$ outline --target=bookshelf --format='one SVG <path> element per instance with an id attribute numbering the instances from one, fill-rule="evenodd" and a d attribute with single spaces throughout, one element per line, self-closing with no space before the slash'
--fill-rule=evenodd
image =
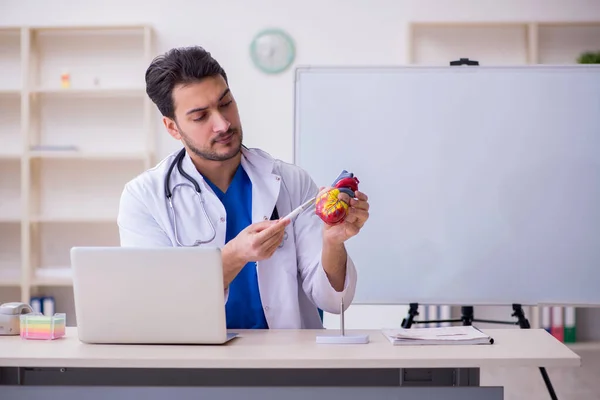
<path id="1" fill-rule="evenodd" d="M 407 25 L 407 64 L 448 65 L 449 61 L 464 57 L 477 60 L 482 65 L 556 64 L 572 64 L 577 62 L 577 58 L 583 51 L 600 51 L 600 21 L 558 21 L 534 22 L 414 22 Z"/>
<path id="2" fill-rule="evenodd" d="M 126 182 L 153 165 L 155 150 L 153 126 L 153 106 L 145 94 L 144 73 L 153 56 L 152 28 L 144 25 L 132 26 L 17 27 L 0 29 L 0 134 L 0 302 L 20 301 L 29 303 L 32 296 L 56 296 L 56 311 L 72 309 L 72 277 L 70 271 L 70 250 L 72 246 L 119 245 L 116 219 L 121 192 Z"/>
<path id="3" fill-rule="evenodd" d="M 600 51 L 600 21 L 517 21 L 495 22 L 473 21 L 468 22 L 422 21 L 407 24 L 406 64 L 421 65 L 448 65 L 449 61 L 465 58 L 479 61 L 480 65 L 575 64 L 579 56 L 586 51 Z M 583 343 L 568 343 L 575 349 L 600 349 L 600 308 L 583 308 L 576 310 L 577 341 Z M 496 320 L 511 320 L 511 306 L 504 307 L 475 307 L 475 317 Z M 543 326 L 541 307 L 524 307 L 525 315 L 535 329 Z M 460 317 L 460 307 L 453 307 L 452 314 L 454 318 Z M 498 325 L 478 324 L 482 327 L 491 327 L 498 328 Z M 566 315 L 562 306 L 562 324 Z"/>

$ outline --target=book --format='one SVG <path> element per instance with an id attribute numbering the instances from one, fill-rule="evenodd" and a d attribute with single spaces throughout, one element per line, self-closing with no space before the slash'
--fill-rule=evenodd
<path id="1" fill-rule="evenodd" d="M 570 306 L 565 307 L 564 330 L 564 343 L 572 343 L 576 342 L 576 310 L 574 306 Z"/>
<path id="2" fill-rule="evenodd" d="M 451 326 L 449 327 L 441 327 L 414 329 L 383 329 L 382 332 L 393 345 L 465 345 L 494 344 L 494 339 L 472 326 Z"/>
<path id="3" fill-rule="evenodd" d="M 564 342 L 564 336 L 563 313 L 563 307 L 559 306 L 552 306 L 551 309 L 552 313 L 551 326 L 551 332 L 550 330 L 551 335 L 555 337 L 558 341 Z"/>

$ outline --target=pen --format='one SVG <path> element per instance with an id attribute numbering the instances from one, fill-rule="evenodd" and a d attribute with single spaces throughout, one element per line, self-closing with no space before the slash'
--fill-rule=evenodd
<path id="1" fill-rule="evenodd" d="M 292 211 L 282 219 L 290 219 L 290 220 L 294 218 L 307 209 L 312 206 L 316 199 L 316 197 L 314 197 L 309 200 Z"/>

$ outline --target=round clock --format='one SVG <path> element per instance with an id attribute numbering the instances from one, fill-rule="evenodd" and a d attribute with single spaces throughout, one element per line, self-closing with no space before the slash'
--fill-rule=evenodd
<path id="1" fill-rule="evenodd" d="M 279 73 L 287 69 L 293 63 L 295 56 L 295 46 L 291 37 L 285 32 L 279 29 L 269 29 L 258 33 L 251 43 L 250 50 L 252 61 L 261 71 L 271 74 Z"/>

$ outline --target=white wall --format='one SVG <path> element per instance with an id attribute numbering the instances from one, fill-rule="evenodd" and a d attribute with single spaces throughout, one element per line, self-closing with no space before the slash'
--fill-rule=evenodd
<path id="1" fill-rule="evenodd" d="M 203 45 L 220 61 L 230 76 L 231 86 L 239 103 L 246 140 L 249 146 L 261 147 L 278 157 L 288 161 L 292 160 L 293 105 L 293 68 L 278 76 L 266 76 L 252 66 L 248 49 L 253 36 L 262 28 L 274 26 L 286 29 L 295 40 L 298 54 L 295 65 L 391 65 L 404 64 L 406 57 L 406 22 L 420 20 L 490 20 L 494 21 L 561 20 L 579 20 L 600 19 L 600 1 L 595 0 L 324 0 L 285 1 L 281 0 L 226 0 L 218 1 L 184 0 L 155 1 L 145 0 L 106 0 L 93 2 L 69 0 L 54 1 L 32 0 L 0 0 L 0 26 L 28 24 L 34 25 L 110 24 L 151 23 L 156 29 L 157 52 L 162 52 L 172 47 L 190 45 Z M 161 127 L 157 128 L 159 156 L 163 156 L 179 146 Z"/>
<path id="2" fill-rule="evenodd" d="M 600 0 L 339 0 L 226 0 L 218 1 L 184 0 L 155 1 L 147 0 L 58 1 L 30 0 L 0 0 L 0 26 L 31 25 L 66 25 L 150 23 L 155 27 L 156 52 L 163 52 L 172 47 L 191 45 L 203 45 L 222 63 L 230 78 L 230 84 L 239 104 L 247 145 L 261 147 L 275 156 L 288 161 L 292 160 L 293 106 L 293 68 L 278 76 L 266 76 L 252 66 L 248 50 L 253 36 L 263 28 L 279 27 L 288 31 L 296 41 L 297 53 L 296 65 L 397 65 L 406 63 L 406 24 L 410 21 L 465 21 L 474 20 L 497 21 L 600 20 Z M 347 317 L 348 327 L 363 327 L 398 326 L 404 314 L 405 307 L 377 307 L 355 306 Z M 162 157 L 180 146 L 157 124 L 158 156 Z M 488 317 L 505 319 L 509 316 L 504 309 Z M 337 326 L 336 318 L 327 315 L 327 326 Z"/>

